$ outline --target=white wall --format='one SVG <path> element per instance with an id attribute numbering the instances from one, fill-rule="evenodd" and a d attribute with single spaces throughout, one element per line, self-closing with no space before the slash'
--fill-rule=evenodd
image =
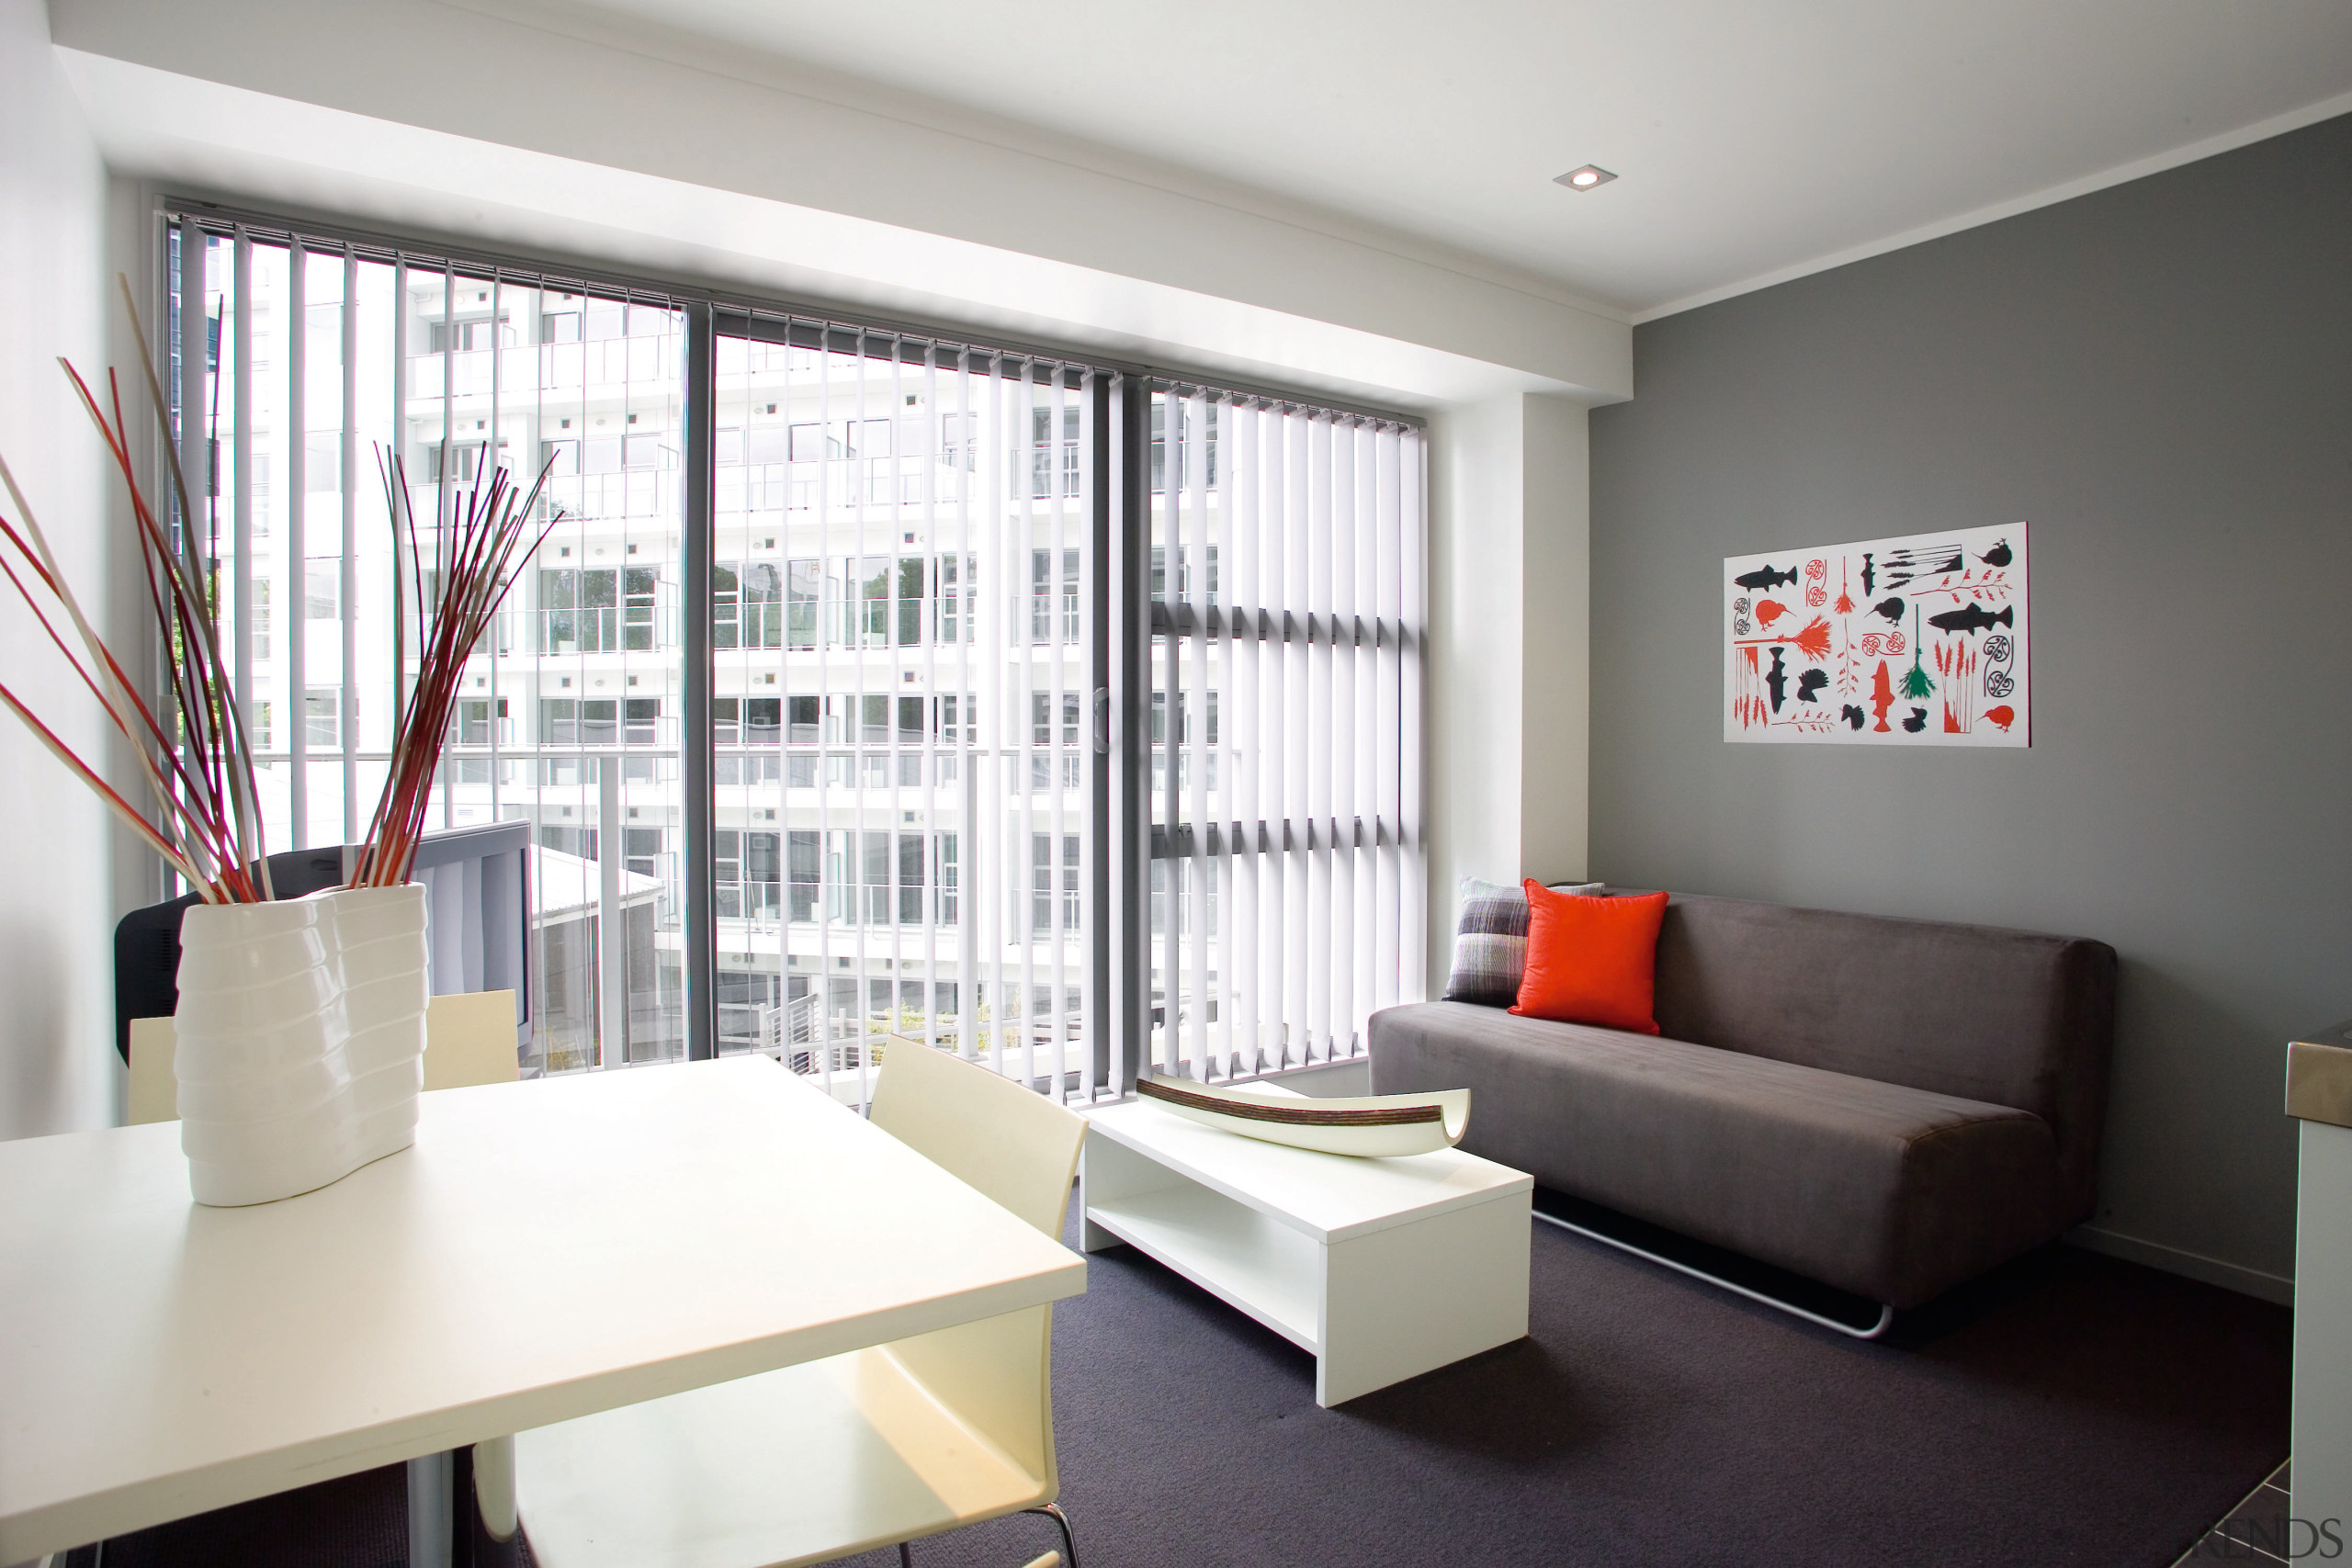
<path id="1" fill-rule="evenodd" d="M 1431 993 L 1442 990 L 1450 962 L 1458 883 L 1465 874 L 1496 881 L 1577 879 L 1586 873 L 1589 674 L 1589 502 L 1586 407 L 1565 399 L 1515 393 L 1439 413 L 1431 419 L 1430 622 L 1427 711 L 1430 858 L 1429 958 Z"/>
<path id="2" fill-rule="evenodd" d="M 93 141 L 51 53 L 40 0 L 0 0 L 0 446 L 72 580 L 104 596 L 107 583 L 108 498 L 101 448 L 55 363 L 64 354 L 86 375 L 107 365 L 105 232 L 107 180 Z M 0 715 L 0 818 L 7 852 L 0 864 L 0 1139 L 107 1125 L 113 1119 L 118 1073 L 112 1047 L 112 835 L 102 809 L 12 715 Z M 0 680 L 38 710 L 85 758 L 104 755 L 96 704 L 71 680 L 20 603 L 0 603 Z"/>
<path id="3" fill-rule="evenodd" d="M 1630 328 L 1614 314 L 1465 255 L 1079 145 L 1049 145 L 1017 126 L 966 123 L 942 105 L 856 102 L 851 85 L 750 57 L 692 56 L 674 39 L 596 40 L 428 0 L 217 0 L 199 7 L 153 0 L 53 0 L 54 31 L 118 171 L 224 190 L 253 203 L 307 205 L 379 223 L 558 250 L 1005 332 L 1051 332 L 1054 339 L 1232 374 L 1253 363 L 1264 377 L 1412 405 L 1510 387 L 1620 398 L 1630 393 Z"/>
<path id="4" fill-rule="evenodd" d="M 1521 874 L 1550 882 L 1580 878 L 1587 873 L 1589 569 L 1588 408 L 1557 397 L 1523 396 L 1521 402 L 1521 795 L 1519 814 Z"/>
<path id="5" fill-rule="evenodd" d="M 1521 518 L 1519 478 L 1523 399 L 1509 395 L 1433 416 L 1430 424 L 1429 649 L 1424 696 L 1429 855 L 1428 974 L 1430 995 L 1441 994 L 1450 964 L 1456 887 L 1464 874 L 1501 881 L 1518 874 L 1521 601 L 1510 574 L 1521 555 Z"/>

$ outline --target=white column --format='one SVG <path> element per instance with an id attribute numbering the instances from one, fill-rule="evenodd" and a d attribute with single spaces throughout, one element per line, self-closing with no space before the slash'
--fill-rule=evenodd
<path id="1" fill-rule="evenodd" d="M 1588 869 L 1589 532 L 1588 408 L 1564 399 L 1529 395 L 1522 400 L 1521 599 L 1521 874 L 1553 882 L 1584 877 Z"/>
<path id="2" fill-rule="evenodd" d="M 2300 1123 L 2301 1162 L 2295 1280 L 2290 1484 L 2291 1516 L 2342 1540 L 2352 1539 L 2352 1357 L 2346 1354 L 2347 1333 L 2352 1333 L 2352 1129 L 2306 1119 Z M 2333 1555 L 2327 1536 L 2321 1536 L 2316 1555 Z M 2311 1540 L 2309 1532 L 2297 1529 L 2301 1540 Z"/>
<path id="3" fill-rule="evenodd" d="M 1587 874 L 1589 587 L 1588 409 L 1566 398 L 1510 394 L 1442 412 L 1430 421 L 1430 642 L 1424 700 L 1428 794 L 1430 989 L 1440 992 L 1449 964 L 1460 878 L 1569 880 Z"/>

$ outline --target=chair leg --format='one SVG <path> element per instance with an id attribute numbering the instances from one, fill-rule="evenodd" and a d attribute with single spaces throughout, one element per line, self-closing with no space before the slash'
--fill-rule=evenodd
<path id="1" fill-rule="evenodd" d="M 1079 1562 L 1075 1548 L 1071 1525 L 1064 1510 L 1057 1504 L 1050 1503 L 1026 1511 L 1050 1517 L 1058 1528 L 1063 1543 L 1063 1553 L 1068 1568 L 1079 1568 Z"/>
<path id="2" fill-rule="evenodd" d="M 909 1544 L 905 1542 L 899 1542 L 898 1548 L 901 1568 L 912 1568 L 910 1551 Z"/>

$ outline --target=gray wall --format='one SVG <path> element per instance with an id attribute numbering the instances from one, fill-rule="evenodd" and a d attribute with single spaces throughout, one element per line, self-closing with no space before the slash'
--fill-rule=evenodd
<path id="1" fill-rule="evenodd" d="M 2352 118 L 2344 118 L 2127 185 L 1637 328 L 1635 400 L 1592 412 L 1590 873 L 1615 882 L 2098 937 L 2122 955 L 2119 1038 L 2095 1245 L 2271 1294 L 2292 1271 L 2295 1137 L 2280 1109 L 2286 1037 L 2352 1013 Z M 2033 744 L 2030 750 L 1879 753 L 1850 747 L 1731 746 L 1721 739 L 1720 560 L 1729 554 L 2018 521 L 2032 522 Z"/>

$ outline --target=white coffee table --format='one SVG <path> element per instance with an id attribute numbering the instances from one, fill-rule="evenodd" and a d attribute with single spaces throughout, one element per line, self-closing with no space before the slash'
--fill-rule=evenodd
<path id="1" fill-rule="evenodd" d="M 1328 1407 L 1523 1337 L 1527 1334 L 1532 1177 L 1453 1149 L 1404 1158 L 1363 1159 L 1290 1148 L 1198 1124 L 1141 1100 L 1091 1111 L 1082 1179 L 1083 1249 L 1091 1253 L 1120 1242 L 1130 1244 L 1317 1356 L 1317 1404 Z"/>

